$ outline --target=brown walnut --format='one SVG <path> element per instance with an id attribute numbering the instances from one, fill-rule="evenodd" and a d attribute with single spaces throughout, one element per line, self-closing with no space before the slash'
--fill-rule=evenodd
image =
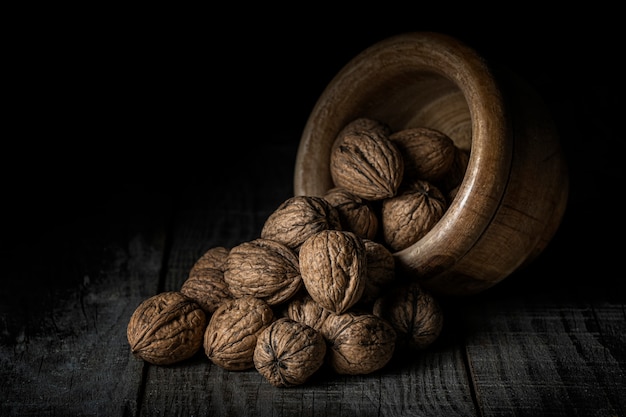
<path id="1" fill-rule="evenodd" d="M 454 159 L 455 149 L 455 145 L 451 138 L 439 131 L 434 129 L 423 127 L 415 127 L 397 131 L 391 134 L 389 138 L 398 148 L 403 156 L 404 160 L 404 174 L 405 180 L 411 181 L 415 179 L 420 179 L 430 181 L 436 181 L 443 177 L 448 171 L 452 165 Z"/>
<path id="2" fill-rule="evenodd" d="M 338 211 L 339 217 L 343 230 L 352 231 L 360 237 L 370 239 L 374 239 L 377 233 L 379 223 L 378 216 L 369 202 L 341 187 L 334 187 L 326 192 L 323 197 Z"/>
<path id="3" fill-rule="evenodd" d="M 227 370 L 242 370 L 254 367 L 253 357 L 258 335 L 270 324 L 274 321 L 274 313 L 270 306 L 264 301 L 252 296 L 245 296 L 224 302 L 212 315 L 206 328 L 203 341 L 205 353 L 213 363 Z"/>
<path id="4" fill-rule="evenodd" d="M 187 359 L 194 355 L 202 346 L 202 340 L 206 325 L 206 315 L 197 303 L 179 292 L 172 291 L 157 294 L 141 302 L 132 315 L 127 327 L 127 337 L 133 355 L 150 363 L 158 365 L 167 365 Z"/>
<path id="5" fill-rule="evenodd" d="M 346 135 L 361 131 L 370 132 L 375 131 L 380 134 L 388 136 L 392 133 L 390 126 L 383 122 L 378 120 L 365 117 L 361 117 L 353 120 L 344 126 L 337 136 L 338 137 L 342 137 Z"/>
<path id="6" fill-rule="evenodd" d="M 212 314 L 221 302 L 230 299 L 234 298 L 227 285 L 224 279 L 224 269 L 229 250 L 223 247 L 215 247 L 206 251 L 196 262 L 190 270 L 188 277 L 182 285 L 180 291 L 198 303 L 206 313 Z"/>
<path id="7" fill-rule="evenodd" d="M 322 327 L 322 334 L 329 343 L 327 356 L 332 369 L 339 374 L 368 374 L 383 368 L 391 359 L 395 349 L 396 333 L 391 324 L 379 317 L 369 313 L 346 312 L 342 314 L 329 316 Z"/>
<path id="8" fill-rule="evenodd" d="M 289 301 L 285 311 L 286 317 L 307 325 L 319 331 L 326 319 L 332 312 L 324 308 L 311 297 L 308 293 L 304 293 L 304 294 Z"/>
<path id="9" fill-rule="evenodd" d="M 337 229 L 341 228 L 338 212 L 330 203 L 321 197 L 300 195 L 289 198 L 279 205 L 277 209 L 272 212 L 266 220 L 261 231 L 261 238 L 275 240 L 298 252 L 300 245 L 310 236 L 322 230 Z"/>
<path id="10" fill-rule="evenodd" d="M 373 240 L 363 239 L 366 255 L 367 267 L 367 271 L 364 291 L 359 304 L 370 305 L 381 295 L 382 291 L 392 285 L 395 280 L 395 259 L 392 253 L 383 244 Z"/>
<path id="11" fill-rule="evenodd" d="M 330 161 L 330 173 L 335 186 L 341 187 L 366 200 L 381 200 L 395 195 L 403 177 L 404 162 L 401 153 L 389 137 L 378 129 L 371 130 L 351 130 L 346 134 L 337 137 L 331 150 Z"/>
<path id="12" fill-rule="evenodd" d="M 277 387 L 289 387 L 303 384 L 323 365 L 326 352 L 326 342 L 320 332 L 304 324 L 288 318 L 280 318 L 272 323 L 259 335 L 253 356 L 254 366 L 271 384 Z"/>
<path id="13" fill-rule="evenodd" d="M 381 215 L 383 235 L 384 242 L 394 251 L 399 251 L 413 244 L 426 235 L 443 216 L 447 207 L 446 199 L 439 189 L 429 182 L 424 180 L 415 180 L 394 197 L 384 200 L 382 204 Z"/>
<path id="14" fill-rule="evenodd" d="M 439 336 L 442 330 L 444 317 L 439 304 L 433 295 L 416 282 L 412 282 L 395 288 L 375 301 L 372 313 L 386 320 L 394 327 L 398 336 L 398 346 L 404 349 L 424 349 L 432 344 Z"/>
<path id="15" fill-rule="evenodd" d="M 465 175 L 469 160 L 469 152 L 466 151 L 459 148 L 455 148 L 455 155 L 453 163 L 447 174 L 437 182 L 438 188 L 448 196 L 448 201 L 451 202 L 455 195 Z"/>
<path id="16" fill-rule="evenodd" d="M 250 295 L 261 299 L 271 305 L 275 305 L 286 301 L 299 291 L 302 286 L 302 281 L 299 266 L 299 259 L 295 252 L 285 245 L 277 241 L 260 238 L 251 241 L 242 243 L 232 248 L 227 258 L 224 274 L 224 279 L 234 297 Z"/>
<path id="17" fill-rule="evenodd" d="M 208 269 L 215 269 L 223 271 L 225 267 L 226 259 L 230 250 L 225 247 L 221 246 L 215 246 L 205 251 L 200 258 L 198 258 L 190 270 L 190 274 L 191 274 L 199 270 Z"/>
<path id="18" fill-rule="evenodd" d="M 359 301 L 365 288 L 366 270 L 366 259 L 365 248 L 361 238 L 349 231 L 327 230 L 313 235 L 302 244 L 299 255 L 302 280 L 307 291 L 313 299 L 323 307 L 337 314 L 345 312 Z"/>

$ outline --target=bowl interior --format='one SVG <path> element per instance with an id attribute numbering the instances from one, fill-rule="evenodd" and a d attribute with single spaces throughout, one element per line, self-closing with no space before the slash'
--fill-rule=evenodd
<path id="1" fill-rule="evenodd" d="M 470 109 L 462 92 L 457 85 L 447 78 L 439 74 L 431 72 L 416 71 L 412 73 L 389 74 L 389 79 L 372 90 L 353 111 L 359 111 L 359 116 L 372 118 L 387 123 L 393 131 L 414 127 L 427 127 L 441 131 L 450 137 L 457 146 L 465 150 L 470 150 L 471 146 L 472 134 Z"/>
<path id="2" fill-rule="evenodd" d="M 295 185 L 296 194 L 310 194 L 321 195 L 332 186 L 328 157 L 337 134 L 346 124 L 359 117 L 368 117 L 386 123 L 395 131 L 410 127 L 427 127 L 439 130 L 449 136 L 459 148 L 469 151 L 476 136 L 475 126 L 489 127 L 482 122 L 493 117 L 485 111 L 484 100 L 490 93 L 490 75 L 475 52 L 453 39 L 438 35 L 416 33 L 392 38 L 374 45 L 357 56 L 340 71 L 323 92 L 305 125 L 296 162 Z"/>

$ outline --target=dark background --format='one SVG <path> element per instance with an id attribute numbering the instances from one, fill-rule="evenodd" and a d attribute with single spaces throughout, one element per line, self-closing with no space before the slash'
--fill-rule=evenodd
<path id="1" fill-rule="evenodd" d="M 472 46 L 489 61 L 508 66 L 536 87 L 552 111 L 560 133 L 571 174 L 571 191 L 564 232 L 576 261 L 605 267 L 620 255 L 623 245 L 622 194 L 624 179 L 622 32 L 617 12 L 609 9 L 548 11 L 530 6 L 466 11 L 451 16 L 452 4 L 434 11 L 414 3 L 410 9 L 382 6 L 340 15 L 335 9 L 309 6 L 296 9 L 237 6 L 219 10 L 57 10 L 33 10 L 17 14 L 6 42 L 5 66 L 11 75 L 4 77 L 6 103 L 1 175 L 4 195 L 3 255 L 8 259 L 46 230 L 105 209 L 104 201 L 128 189 L 169 189 L 194 182 L 220 181 L 223 176 L 238 176 L 237 163 L 255 157 L 255 149 L 267 143 L 293 145 L 294 152 L 310 111 L 332 77 L 359 52 L 386 37 L 409 31 L 435 31 L 450 34 Z"/>

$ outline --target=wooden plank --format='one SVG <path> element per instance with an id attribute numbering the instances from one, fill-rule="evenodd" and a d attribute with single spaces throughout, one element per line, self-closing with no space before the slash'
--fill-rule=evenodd
<path id="1" fill-rule="evenodd" d="M 586 205 L 584 201 L 576 201 L 567 214 L 561 228 L 545 252 L 533 263 L 487 292 L 463 301 L 457 307 L 464 331 L 469 371 L 476 395 L 476 402 L 483 416 L 550 416 L 594 415 L 625 416 L 626 369 L 626 287 L 622 279 L 611 271 L 611 263 L 593 262 L 593 272 L 583 269 L 577 274 L 572 273 L 573 267 L 588 265 L 587 260 L 618 258 L 615 247 L 604 245 L 578 245 L 571 242 L 601 242 L 602 227 L 580 229 L 595 211 L 595 204 Z"/>
<path id="2" fill-rule="evenodd" d="M 323 370 L 305 385 L 282 390 L 272 386 L 255 370 L 238 372 L 226 371 L 214 365 L 200 352 L 191 360 L 169 367 L 149 366 L 140 415 L 271 416 L 339 416 L 476 415 L 465 370 L 462 347 L 457 343 L 454 329 L 450 328 L 437 347 L 413 358 L 395 361 L 383 370 L 372 375 L 341 377 Z M 193 263 L 210 247 L 219 246 L 229 247 L 258 237 L 265 219 L 280 203 L 293 194 L 292 181 L 295 148 L 265 146 L 250 153 L 254 158 L 227 164 L 238 177 L 224 176 L 222 181 L 194 185 L 181 199 L 181 207 L 176 219 L 164 290 L 174 290 L 180 287 Z"/>
<path id="3" fill-rule="evenodd" d="M 626 387 L 625 362 L 626 347 L 623 300 L 616 303 L 601 302 L 597 304 L 589 298 L 588 287 L 554 286 L 532 291 L 519 286 L 527 277 L 520 275 L 520 281 L 506 291 L 499 291 L 471 300 L 466 313 L 467 354 L 478 403 L 483 416 L 545 416 L 599 415 L 623 416 L 626 411 L 626 404 L 623 393 Z M 536 275 L 537 271 L 530 269 L 527 273 Z"/>
<path id="4" fill-rule="evenodd" d="M 130 316 L 141 300 L 157 291 L 164 247 L 168 210 L 162 195 L 131 189 L 101 203 L 103 207 L 73 220 L 64 222 L 22 246 L 9 266 L 8 273 L 0 283 L 0 339 L 0 415 L 38 416 L 67 415 L 95 416 L 136 415 L 143 364 L 131 358 L 125 331 Z"/>
<path id="5" fill-rule="evenodd" d="M 399 416 L 415 415 L 424 416 L 470 416 L 476 414 L 468 391 L 459 350 L 453 347 L 429 350 L 413 360 L 393 363 L 379 372 L 366 376 L 338 376 L 325 369 L 304 385 L 287 389 L 273 387 L 255 370 L 235 372 L 227 371 L 209 363 L 207 358 L 199 355 L 192 360 L 170 367 L 149 366 L 146 391 L 140 415 L 151 416 L 160 415 L 253 416 Z"/>

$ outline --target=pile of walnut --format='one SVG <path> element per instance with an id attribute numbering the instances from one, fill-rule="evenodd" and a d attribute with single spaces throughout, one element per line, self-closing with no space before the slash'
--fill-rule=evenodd
<path id="1" fill-rule="evenodd" d="M 142 302 L 131 317 L 127 330 L 128 341 L 135 356 L 153 364 L 167 365 L 189 358 L 202 349 L 211 362 L 227 370 L 237 371 L 255 369 L 274 386 L 285 387 L 303 384 L 325 364 L 339 374 L 368 374 L 383 368 L 396 352 L 424 349 L 433 343 L 443 328 L 443 313 L 437 300 L 416 281 L 402 278 L 397 270 L 392 252 L 403 249 L 423 237 L 441 217 L 461 180 L 467 164 L 467 153 L 456 147 L 450 138 L 438 131 L 427 128 L 414 128 L 393 132 L 384 124 L 372 119 L 360 118 L 347 125 L 338 135 L 331 153 L 330 168 L 335 187 L 322 196 L 294 196 L 283 202 L 267 219 L 258 238 L 230 248 L 212 247 L 196 261 L 179 291 L 162 292 Z"/>

